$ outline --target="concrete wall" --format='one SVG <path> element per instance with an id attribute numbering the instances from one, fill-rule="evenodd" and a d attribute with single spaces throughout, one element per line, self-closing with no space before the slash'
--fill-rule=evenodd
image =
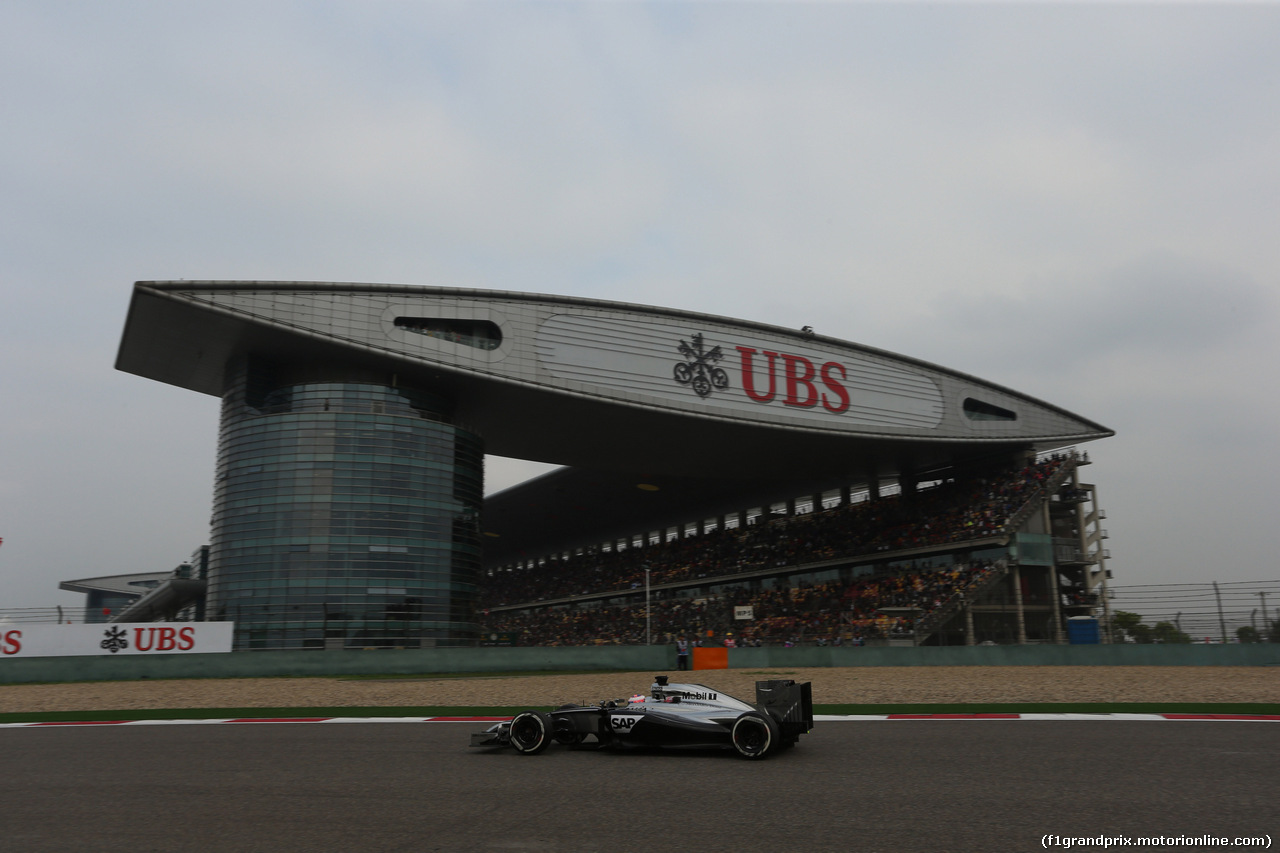
<path id="1" fill-rule="evenodd" d="M 676 666 L 674 646 L 616 646 L 545 648 L 470 648 L 419 650 L 343 651 L 274 651 L 195 655 L 158 655 L 15 658 L 0 660 L 0 683 L 52 682 L 178 678 L 209 678 L 477 672 L 605 670 L 671 672 Z M 729 650 L 730 668 L 779 668 L 882 666 L 1105 666 L 1128 665 L 1157 666 L 1280 666 L 1280 644 L 1225 645 L 1050 645 L 894 648 L 890 647 L 776 647 Z"/>

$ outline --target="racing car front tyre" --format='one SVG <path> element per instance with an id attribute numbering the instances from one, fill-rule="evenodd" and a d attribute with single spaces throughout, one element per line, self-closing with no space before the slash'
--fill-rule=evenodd
<path id="1" fill-rule="evenodd" d="M 734 721 L 731 731 L 731 739 L 734 749 L 743 757 L 750 760 L 762 759 L 775 750 L 782 741 L 780 727 L 772 717 L 755 711 L 749 711 L 744 713 Z"/>
<path id="2" fill-rule="evenodd" d="M 520 713 L 511 719 L 509 730 L 510 745 L 520 754 L 531 755 L 537 754 L 546 749 L 553 737 L 552 721 L 549 715 L 538 711 L 529 710 Z"/>

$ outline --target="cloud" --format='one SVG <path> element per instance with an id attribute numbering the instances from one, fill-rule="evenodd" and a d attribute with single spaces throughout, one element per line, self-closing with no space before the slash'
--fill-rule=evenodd
<path id="1" fill-rule="evenodd" d="M 43 3 L 0 3 L 0 91 L 7 121 L 0 139 L 0 348 L 6 409 L 0 443 L 22 451 L 4 474 L 5 570 L 48 592 L 53 577 L 170 566 L 192 550 L 207 520 L 217 402 L 111 370 L 132 280 L 155 278 L 297 279 L 401 282 L 549 292 L 669 306 L 817 331 L 954 367 L 1072 409 L 1121 431 L 1098 447 L 1100 488 L 1119 498 L 1116 553 L 1165 555 L 1189 537 L 1174 496 L 1183 470 L 1219 501 L 1205 547 L 1260 565 L 1263 548 L 1238 521 L 1267 497 L 1236 482 L 1242 466 L 1270 481 L 1267 426 L 1280 420 L 1268 373 L 1277 356 L 1274 199 L 1280 191 L 1279 8 L 1265 4 L 1210 5 L 748 3 L 225 3 L 205 7 L 157 2 Z M 515 460 L 493 460 L 490 489 L 537 471 Z"/>
<path id="2" fill-rule="evenodd" d="M 1196 372 L 1195 363 L 1236 356 L 1241 349 L 1267 339 L 1275 327 L 1276 308 L 1273 290 L 1237 268 L 1160 252 L 1074 281 L 1029 280 L 1016 294 L 945 292 L 927 312 L 927 322 L 945 336 L 945 346 L 981 352 L 984 340 L 996 344 L 985 364 L 993 368 L 1010 349 L 1018 353 L 1017 368 L 1024 371 L 1086 371 L 1117 367 L 1126 360 L 1142 363 L 1162 362 L 1179 373 Z"/>

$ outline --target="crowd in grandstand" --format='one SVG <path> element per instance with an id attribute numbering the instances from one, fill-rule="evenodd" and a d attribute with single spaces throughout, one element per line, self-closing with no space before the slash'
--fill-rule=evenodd
<path id="1" fill-rule="evenodd" d="M 737 528 L 717 530 L 700 535 L 647 546 L 550 556 L 537 564 L 494 573 L 482 587 L 480 604 L 484 608 L 635 588 L 645 584 L 647 568 L 651 586 L 744 572 L 974 539 L 1002 533 L 1012 516 L 1063 463 L 1063 457 L 1057 456 L 1017 469 L 949 481 L 908 495 L 899 494 Z"/>
<path id="2" fill-rule="evenodd" d="M 641 547 L 552 556 L 535 565 L 493 573 L 481 593 L 484 608 L 613 591 L 634 591 L 643 586 L 648 568 L 650 585 L 733 575 L 742 572 L 970 540 L 1005 533 L 1011 519 L 1061 467 L 1066 457 L 1057 456 L 1017 469 L 947 481 L 911 494 L 897 495 Z M 974 562 L 863 577 L 847 582 L 732 590 L 715 595 L 684 597 L 673 589 L 654 591 L 648 615 L 639 596 L 626 606 L 607 606 L 601 603 L 485 613 L 484 631 L 518 633 L 522 645 L 624 644 L 670 642 L 681 636 L 703 643 L 741 645 L 814 643 L 824 645 L 911 636 L 917 621 L 980 583 L 994 570 L 990 563 Z M 738 607 L 751 607 L 751 620 L 734 619 Z"/>
<path id="3" fill-rule="evenodd" d="M 882 576 L 859 578 L 847 583 L 832 582 L 765 589 L 738 589 L 698 598 L 664 598 L 652 600 L 647 626 L 643 598 L 624 606 L 563 607 L 490 614 L 485 623 L 486 632 L 519 633 L 521 645 L 643 644 L 647 638 L 656 643 L 669 643 L 680 637 L 715 645 L 857 644 L 870 640 L 911 636 L 916 618 L 939 607 L 985 580 L 994 569 L 992 563 L 983 561 Z M 735 618 L 741 607 L 752 608 L 749 621 Z"/>

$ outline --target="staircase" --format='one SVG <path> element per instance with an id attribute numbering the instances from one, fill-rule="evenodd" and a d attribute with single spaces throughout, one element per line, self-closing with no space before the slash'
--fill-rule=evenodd
<path id="1" fill-rule="evenodd" d="M 914 632 L 914 644 L 920 646 L 961 610 L 967 602 L 971 603 L 980 599 L 982 595 L 1002 581 L 1008 573 L 1008 563 L 1001 561 L 995 564 L 994 571 L 964 590 L 958 592 L 940 606 L 917 620 Z M 1010 516 L 1003 529 L 1003 533 L 1008 536 L 1014 535 L 1028 519 L 1070 479 L 1079 461 L 1078 457 L 1073 451 L 1065 458 L 1063 463 L 1053 475 L 1028 496 L 1027 500 Z"/>
<path id="2" fill-rule="evenodd" d="M 1003 580 L 1008 573 L 1008 564 L 1003 560 L 994 564 L 992 572 L 955 594 L 940 606 L 926 614 L 916 621 L 914 632 L 914 645 L 921 645 L 943 625 L 960 612 L 967 602 L 976 601 L 985 593 Z"/>
<path id="3" fill-rule="evenodd" d="M 1040 506 L 1042 501 L 1048 500 L 1054 494 L 1067 482 L 1076 468 L 1078 458 L 1074 452 L 1067 456 L 1063 463 L 1054 474 L 1033 492 L 1018 510 L 1011 514 L 1004 527 L 1004 534 L 1009 535 L 1016 533 L 1022 525 Z"/>

